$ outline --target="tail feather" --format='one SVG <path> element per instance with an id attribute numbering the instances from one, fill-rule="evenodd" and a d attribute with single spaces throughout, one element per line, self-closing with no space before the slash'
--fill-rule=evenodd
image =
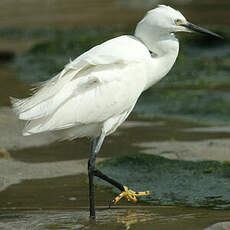
<path id="1" fill-rule="evenodd" d="M 32 120 L 41 118 L 50 114 L 55 111 L 59 105 L 63 103 L 72 94 L 74 85 L 70 84 L 72 79 L 85 67 L 85 63 L 81 62 L 77 63 L 76 64 L 74 69 L 72 69 L 70 64 L 66 66 L 64 70 L 53 78 L 47 81 L 42 83 L 37 87 L 33 89 L 34 93 L 32 96 L 24 99 L 10 98 L 13 108 L 13 109 L 21 120 Z M 60 90 L 64 87 L 68 88 L 65 90 Z"/>
<path id="2" fill-rule="evenodd" d="M 50 126 L 49 122 L 49 115 L 48 117 L 38 118 L 40 119 L 32 120 L 28 121 L 25 126 L 22 133 L 24 137 L 25 136 L 26 136 L 38 133 L 49 131 L 53 131 L 58 130 L 67 129 L 75 125 L 77 125 L 77 123 L 73 124 L 70 123 L 62 126 L 56 127 Z"/>

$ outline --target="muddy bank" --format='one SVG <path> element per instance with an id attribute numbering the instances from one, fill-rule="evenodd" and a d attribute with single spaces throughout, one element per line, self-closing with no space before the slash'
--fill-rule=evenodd
<path id="1" fill-rule="evenodd" d="M 10 107 L 0 107 L 0 147 L 6 149 L 19 149 L 44 145 L 46 145 L 55 141 L 56 139 L 55 135 L 51 133 L 47 134 L 38 134 L 33 136 L 23 137 L 22 135 L 22 131 L 26 122 L 18 120 L 15 114 Z"/>
<path id="2" fill-rule="evenodd" d="M 160 142 L 149 142 L 133 144 L 141 148 L 141 152 L 149 154 L 161 156 L 169 159 L 173 159 L 193 161 L 211 160 L 216 161 L 223 162 L 230 161 L 230 139 L 221 140 L 217 139 L 212 140 L 196 141 L 187 142 L 183 141 L 175 141 L 175 140 Z"/>
<path id="3" fill-rule="evenodd" d="M 1 174 L 0 179 L 0 191 L 2 191 L 12 184 L 17 184 L 24 180 L 34 179 L 51 178 L 69 175 L 75 175 L 83 173 L 87 174 L 87 160 L 66 161 L 49 163 L 44 163 L 30 164 L 14 160 L 9 158 L 10 159 L 0 159 Z M 100 161 L 100 157 L 98 160 Z"/>

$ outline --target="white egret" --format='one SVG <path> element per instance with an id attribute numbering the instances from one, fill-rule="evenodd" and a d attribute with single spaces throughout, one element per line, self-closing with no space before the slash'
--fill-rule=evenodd
<path id="1" fill-rule="evenodd" d="M 136 196 L 151 194 L 149 191 L 137 193 L 131 190 L 105 175 L 95 167 L 95 161 L 98 153 L 106 136 L 114 132 L 118 127 L 128 116 L 132 110 L 142 92 L 150 87 L 164 77 L 169 71 L 173 65 L 178 55 L 179 47 L 179 43 L 174 34 L 176 32 L 190 32 L 195 31 L 211 35 L 220 38 L 217 34 L 189 23 L 181 13 L 168 6 L 161 5 L 156 8 L 149 11 L 141 21 L 137 25 L 134 36 L 126 35 L 109 40 L 91 49 L 66 65 L 63 71 L 53 78 L 42 84 L 32 96 L 23 100 L 16 99 L 12 99 L 13 106 L 20 119 L 28 121 L 23 131 L 23 135 L 29 135 L 42 132 L 53 131 L 58 133 L 62 139 L 72 139 L 86 136 L 93 138 L 92 151 L 90 156 L 88 165 L 89 185 L 90 209 L 90 217 L 95 219 L 94 198 L 94 185 L 93 178 L 96 176 L 112 184 L 121 190 L 121 195 L 115 198 L 115 204 L 120 198 L 125 197 L 132 201 L 136 201 Z"/>

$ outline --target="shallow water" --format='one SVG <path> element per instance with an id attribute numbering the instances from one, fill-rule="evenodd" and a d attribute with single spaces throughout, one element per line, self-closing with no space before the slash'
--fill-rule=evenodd
<path id="1" fill-rule="evenodd" d="M 229 217 L 224 213 L 220 211 L 212 211 L 180 208 L 170 207 L 149 207 L 131 208 L 122 208 L 113 208 L 109 209 L 99 208 L 97 222 L 88 222 L 88 214 L 87 210 L 70 211 L 72 210 L 64 211 L 47 211 L 43 212 L 39 211 L 21 212 L 17 212 L 13 215 L 7 212 L 3 213 L 0 217 L 2 221 L 0 227 L 5 230 L 11 229 L 24 230 L 35 230 L 58 229 L 110 229 L 141 229 L 145 230 L 150 229 L 160 229 L 164 230 L 168 229 L 173 230 L 180 230 L 184 229 L 193 230 L 203 230 L 209 227 L 215 223 L 227 221 Z"/>
<path id="2" fill-rule="evenodd" d="M 83 139 L 70 142 L 55 143 L 48 145 L 56 137 L 50 136 L 37 136 L 26 139 L 19 137 L 21 126 L 7 108 L 1 108 L 0 134 L 0 147 L 9 151 L 0 149 L 0 214 L 0 229 L 8 230 L 83 229 L 169 229 L 182 230 L 224 229 L 222 222 L 230 221 L 230 210 L 217 210 L 179 206 L 154 206 L 147 201 L 141 200 L 135 205 L 123 200 L 118 206 L 109 208 L 109 203 L 117 194 L 108 187 L 97 184 L 96 191 L 97 222 L 88 222 L 88 188 L 86 172 L 88 153 L 90 149 L 89 140 Z M 170 159 L 193 161 L 206 160 L 230 161 L 229 148 L 230 128 L 225 126 L 229 124 L 230 110 L 229 82 L 230 66 L 229 57 L 230 53 L 229 38 L 229 0 L 181 1 L 172 2 L 179 9 L 193 22 L 212 28 L 226 37 L 225 41 L 218 42 L 199 36 L 181 36 L 182 42 L 181 53 L 175 67 L 165 79 L 143 95 L 130 118 L 132 122 L 127 123 L 112 136 L 107 138 L 99 157 L 107 158 L 118 156 L 122 157 L 143 152 L 163 156 Z M 31 83 L 46 79 L 60 70 L 70 57 L 74 58 L 89 48 L 111 37 L 132 32 L 136 23 L 149 8 L 163 1 L 131 1 L 112 0 L 86 1 L 49 1 L 4 0 L 0 2 L 0 51 L 12 52 L 17 55 L 9 62 L 3 60 L 0 64 L 0 77 L 3 84 L 0 93 L 0 106 L 10 106 L 8 96 L 26 97 Z M 213 168 L 208 167 L 205 172 L 211 176 Z M 215 124 L 225 124 L 224 127 L 209 127 Z M 218 227 L 209 227 L 216 223 L 220 223 Z"/>

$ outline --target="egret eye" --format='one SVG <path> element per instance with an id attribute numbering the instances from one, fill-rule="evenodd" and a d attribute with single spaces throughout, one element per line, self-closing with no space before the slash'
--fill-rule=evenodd
<path id="1" fill-rule="evenodd" d="M 181 19 L 177 19 L 174 21 L 176 25 L 179 25 L 183 23 Z"/>

